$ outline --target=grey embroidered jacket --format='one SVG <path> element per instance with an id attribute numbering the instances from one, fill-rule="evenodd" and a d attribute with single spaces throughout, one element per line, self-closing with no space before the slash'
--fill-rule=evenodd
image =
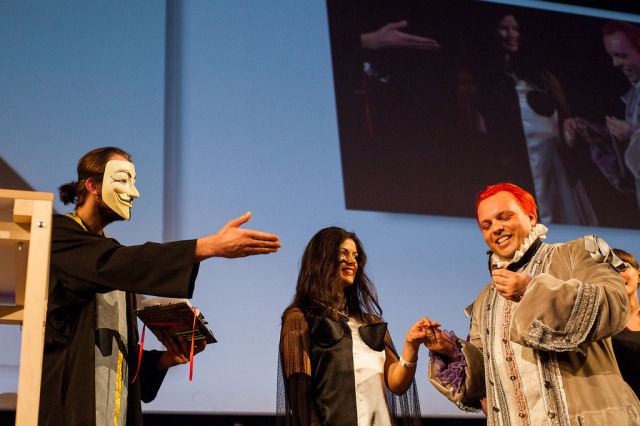
<path id="1" fill-rule="evenodd" d="M 511 302 L 498 294 L 493 283 L 488 283 L 474 303 L 469 342 L 460 341 L 466 361 L 465 380 L 460 391 L 456 392 L 436 377 L 433 362 L 429 367 L 429 379 L 438 390 L 464 410 L 477 411 L 483 396 L 487 398 L 488 425 L 640 425 L 640 403 L 633 392 L 621 378 L 609 338 L 624 328 L 629 316 L 629 308 L 623 280 L 612 265 L 608 245 L 594 235 L 562 244 L 540 244 L 528 263 L 522 266 L 519 271 L 533 276 L 520 303 Z"/>

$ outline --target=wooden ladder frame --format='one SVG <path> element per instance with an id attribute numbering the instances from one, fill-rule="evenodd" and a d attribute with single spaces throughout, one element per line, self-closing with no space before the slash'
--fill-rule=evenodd
<path id="1" fill-rule="evenodd" d="M 22 325 L 22 334 L 16 414 L 16 425 L 23 426 L 37 425 L 38 419 L 48 290 L 53 198 L 53 194 L 37 192 L 0 189 L 0 255 L 4 254 L 14 259 L 14 270 L 0 270 L 0 274 L 13 278 L 15 293 L 15 306 L 0 305 L 0 324 L 11 324 Z"/>

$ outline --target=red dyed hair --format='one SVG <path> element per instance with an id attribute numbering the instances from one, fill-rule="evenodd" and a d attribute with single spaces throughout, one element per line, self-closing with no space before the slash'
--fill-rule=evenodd
<path id="1" fill-rule="evenodd" d="M 604 25 L 602 31 L 604 36 L 609 36 L 615 33 L 619 32 L 623 34 L 627 39 L 634 47 L 635 49 L 640 50 L 640 29 L 639 27 L 628 22 L 623 21 L 609 20 Z"/>
<path id="2" fill-rule="evenodd" d="M 476 216 L 478 220 L 477 215 L 479 204 L 486 199 L 502 191 L 512 194 L 523 211 L 528 216 L 532 214 L 535 218 L 537 223 L 537 205 L 532 195 L 516 185 L 509 183 L 497 183 L 499 184 L 489 186 L 477 196 L 475 206 L 476 204 Z"/>

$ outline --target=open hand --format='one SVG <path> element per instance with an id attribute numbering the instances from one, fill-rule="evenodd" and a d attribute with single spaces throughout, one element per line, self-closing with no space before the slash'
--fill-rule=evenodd
<path id="1" fill-rule="evenodd" d="M 260 254 L 265 254 L 276 252 L 281 246 L 278 236 L 262 232 L 246 229 L 238 228 L 250 219 L 252 213 L 247 211 L 244 215 L 230 221 L 216 234 L 198 239 L 196 246 L 195 257 L 196 262 L 215 256 L 217 257 L 234 258 Z"/>
<path id="2" fill-rule="evenodd" d="M 389 23 L 377 30 L 369 33 L 362 34 L 360 37 L 362 47 L 366 49 L 390 49 L 394 48 L 401 49 L 428 50 L 435 50 L 440 48 L 439 43 L 435 40 L 430 38 L 418 36 L 406 33 L 400 30 L 408 25 L 407 20 L 397 22 Z"/>

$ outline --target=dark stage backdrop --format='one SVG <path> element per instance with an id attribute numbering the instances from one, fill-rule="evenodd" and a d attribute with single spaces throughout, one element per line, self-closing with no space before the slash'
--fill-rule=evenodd
<path id="1" fill-rule="evenodd" d="M 632 87 L 622 67 L 615 68 L 602 40 L 606 19 L 527 7 L 461 0 L 443 1 L 406 0 L 400 1 L 355 0 L 351 1 L 328 0 L 328 10 L 346 206 L 350 209 L 474 217 L 474 207 L 468 201 L 488 185 L 506 180 L 519 185 L 536 195 L 541 222 L 640 229 L 640 201 L 636 184 L 640 171 L 627 165 L 623 158 L 632 138 L 618 137 L 608 130 L 606 116 L 614 117 L 638 128 L 637 99 L 629 100 L 627 108 L 621 99 Z M 408 45 L 398 40 L 403 36 L 415 38 Z M 580 130 L 574 132 L 572 123 L 579 123 Z"/>

